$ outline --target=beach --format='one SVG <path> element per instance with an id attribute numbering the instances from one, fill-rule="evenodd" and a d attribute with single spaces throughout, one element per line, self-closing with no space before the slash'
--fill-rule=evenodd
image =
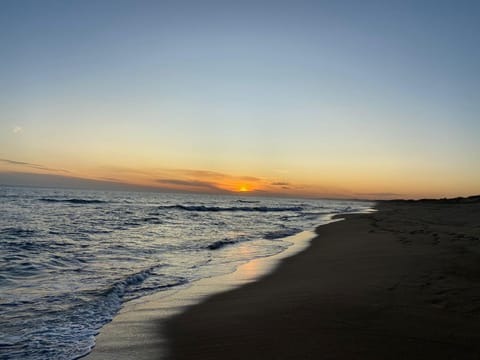
<path id="1" fill-rule="evenodd" d="M 172 317 L 162 329 L 168 340 L 168 357 L 172 359 L 439 359 L 479 359 L 480 353 L 480 198 L 468 199 L 378 202 L 376 213 L 341 216 L 346 220 L 317 227 L 317 236 L 306 250 L 282 261 L 276 269 L 259 280 L 213 296 Z"/>
<path id="2" fill-rule="evenodd" d="M 116 1 L 0 0 L 0 33 L 2 37 L 0 117 L 0 359 L 33 360 L 83 360 L 430 359 L 480 359 L 480 46 L 480 1 L 380 1 L 376 0 L 222 1 Z"/>

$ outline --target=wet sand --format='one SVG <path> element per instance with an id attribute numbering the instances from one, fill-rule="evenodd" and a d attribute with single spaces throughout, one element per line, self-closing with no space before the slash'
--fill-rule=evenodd
<path id="1" fill-rule="evenodd" d="M 206 299 L 217 293 L 224 292 L 239 287 L 257 280 L 274 269 L 286 258 L 297 254 L 308 247 L 311 241 L 315 236 L 314 232 L 305 231 L 287 238 L 293 245 L 284 251 L 270 257 L 254 259 L 239 266 L 235 272 L 203 279 L 194 282 L 188 286 L 155 293 L 151 295 L 134 300 L 125 305 L 115 317 L 112 322 L 104 326 L 96 338 L 96 345 L 92 352 L 85 357 L 86 360 L 143 360 L 166 359 L 167 340 L 164 334 L 163 327 L 165 320 Z"/>
<path id="2" fill-rule="evenodd" d="M 449 359 L 480 359 L 480 198 L 472 198 L 452 201 L 384 202 L 378 204 L 378 213 L 362 215 L 349 215 L 345 221 L 330 224 L 317 229 L 317 236 L 307 250 L 283 261 L 275 271 L 256 282 L 213 296 L 170 319 L 165 329 L 169 343 L 169 358 L 174 359 Z"/>

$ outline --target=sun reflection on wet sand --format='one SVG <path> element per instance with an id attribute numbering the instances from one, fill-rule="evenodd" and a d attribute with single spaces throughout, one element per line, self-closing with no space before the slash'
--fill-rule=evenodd
<path id="1" fill-rule="evenodd" d="M 310 244 L 310 240 L 316 235 L 313 232 L 305 231 L 285 239 L 293 244 L 291 246 L 281 253 L 268 257 L 254 259 L 239 266 L 234 273 L 229 274 L 218 277 L 221 282 L 230 283 L 232 279 L 236 286 L 253 281 L 258 280 L 261 276 L 265 275 L 274 269 L 279 264 L 282 259 L 289 257 L 305 249 Z M 250 251 L 247 246 L 240 246 L 235 250 L 247 255 Z"/>
<path id="2" fill-rule="evenodd" d="M 115 351 L 115 359 L 130 359 L 134 357 L 138 360 L 149 359 L 154 355 L 161 358 L 166 355 L 159 352 L 165 344 L 165 337 L 159 335 L 157 326 L 153 332 L 151 327 L 180 311 L 218 293 L 226 291 L 256 280 L 270 272 L 284 259 L 300 252 L 308 247 L 315 234 L 308 230 L 285 239 L 293 244 L 281 253 L 268 257 L 255 259 L 238 266 L 234 273 L 201 279 L 185 289 L 160 292 L 134 301 L 125 306 L 109 324 L 105 325 L 97 339 L 96 350 L 87 356 L 87 360 L 103 360 L 106 352 L 125 343 L 132 344 L 128 349 L 123 349 L 120 355 Z M 141 358 L 134 350 L 141 346 L 144 350 Z M 234 251 L 248 251 L 247 247 L 239 246 Z"/>
<path id="3" fill-rule="evenodd" d="M 255 259 L 243 264 L 237 268 L 238 276 L 240 279 L 244 279 L 244 281 L 252 281 L 259 277 L 264 271 L 262 271 L 262 266 L 260 261 L 258 261 L 262 259 Z M 240 246 L 238 250 L 242 255 L 246 255 L 250 252 L 246 246 Z"/>

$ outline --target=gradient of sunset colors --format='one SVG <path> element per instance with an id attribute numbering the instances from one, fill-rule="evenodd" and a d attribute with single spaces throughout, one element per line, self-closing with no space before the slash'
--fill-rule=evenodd
<path id="1" fill-rule="evenodd" d="M 480 193 L 480 46 L 480 3 L 476 1 L 41 1 L 1 0 L 0 5 L 0 184 L 41 185 L 124 186 L 198 192 L 331 197 L 376 198 L 462 196 Z"/>

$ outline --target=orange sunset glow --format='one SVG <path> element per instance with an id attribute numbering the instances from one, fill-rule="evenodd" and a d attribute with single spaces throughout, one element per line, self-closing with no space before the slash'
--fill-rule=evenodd
<path id="1" fill-rule="evenodd" d="M 154 191 L 171 191 L 228 194 L 262 195 L 314 197 L 351 198 L 384 198 L 411 197 L 415 198 L 429 196 L 435 197 L 467 195 L 475 192 L 477 184 L 470 179 L 459 179 L 454 173 L 432 179 L 426 171 L 413 169 L 405 171 L 403 177 L 398 177 L 386 167 L 377 167 L 370 165 L 364 169 L 353 169 L 349 171 L 335 167 L 326 166 L 325 169 L 331 168 L 323 175 L 299 168 L 295 172 L 281 173 L 281 179 L 276 172 L 261 171 L 262 176 L 234 175 L 222 171 L 179 169 L 161 169 L 150 167 L 143 169 L 127 166 L 106 167 L 102 166 L 95 168 L 84 166 L 75 167 L 55 164 L 0 159 L 0 180 L 21 185 L 46 185 L 50 183 L 68 187 L 75 186 L 93 188 L 105 188 L 140 189 Z M 448 187 L 450 183 L 461 186 L 461 190 Z"/>
<path id="2" fill-rule="evenodd" d="M 313 359 L 480 359 L 480 0 L 421 0 L 412 1 L 354 0 L 0 0 L 0 332 L 0 359 L 104 360 Z"/>
<path id="3" fill-rule="evenodd" d="M 0 185 L 46 186 L 53 184 L 64 187 L 142 189 L 147 190 L 257 195 L 355 198 L 404 198 L 464 196 L 480 192 L 479 100 L 474 97 L 479 80 L 475 45 L 447 39 L 471 38 L 471 28 L 426 26 L 415 16 L 385 30 L 381 19 L 368 11 L 358 18 L 355 11 L 341 11 L 339 19 L 327 15 L 338 11 L 333 4 L 330 10 L 302 11 L 303 6 L 273 15 L 270 7 L 255 9 L 264 15 L 250 18 L 251 11 L 225 9 L 228 20 L 216 22 L 214 11 L 203 14 L 209 19 L 204 25 L 201 17 L 170 16 L 157 9 L 139 13 L 134 22 L 130 17 L 131 11 L 120 11 L 118 19 L 100 17 L 83 31 L 73 30 L 72 26 L 84 27 L 72 13 L 63 20 L 50 25 L 58 30 L 31 31 L 31 37 L 21 35 L 25 30 L 13 15 L 6 18 L 2 31 L 9 40 L 4 46 L 2 86 L 4 90 L 0 110 Z M 123 22 L 136 24 L 134 32 L 118 25 Z"/>

